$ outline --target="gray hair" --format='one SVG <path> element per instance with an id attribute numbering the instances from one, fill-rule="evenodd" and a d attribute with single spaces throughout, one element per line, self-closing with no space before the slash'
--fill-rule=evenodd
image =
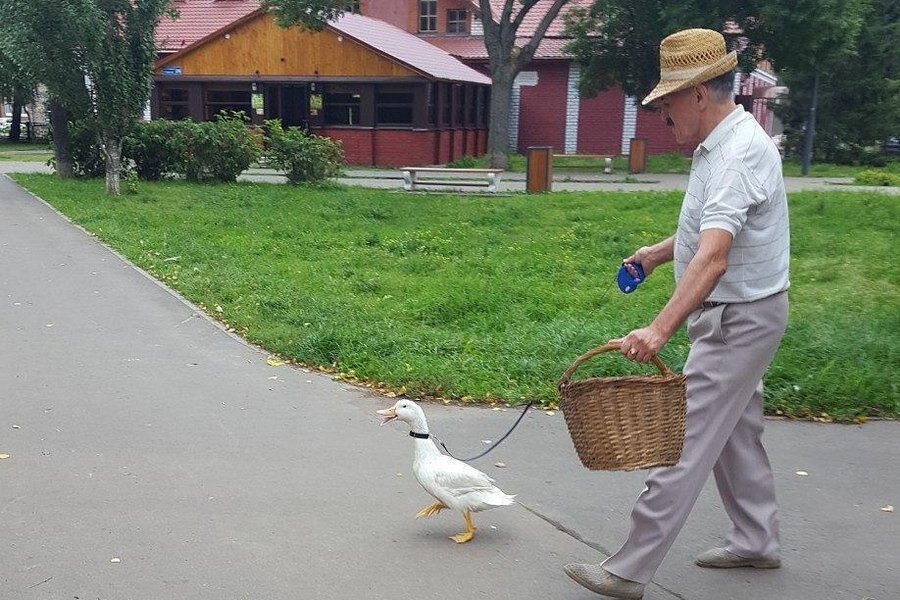
<path id="1" fill-rule="evenodd" d="M 708 89 L 711 99 L 716 103 L 722 103 L 733 98 L 733 87 L 735 71 L 733 70 L 703 83 Z"/>

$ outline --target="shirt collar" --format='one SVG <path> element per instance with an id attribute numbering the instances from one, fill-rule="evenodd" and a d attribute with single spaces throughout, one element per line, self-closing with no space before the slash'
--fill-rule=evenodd
<path id="1" fill-rule="evenodd" d="M 737 105 L 735 109 L 719 122 L 716 126 L 698 146 L 698 150 L 701 149 L 706 152 L 710 151 L 718 145 L 732 128 L 747 117 L 752 117 L 751 113 L 747 113 L 742 105 Z"/>

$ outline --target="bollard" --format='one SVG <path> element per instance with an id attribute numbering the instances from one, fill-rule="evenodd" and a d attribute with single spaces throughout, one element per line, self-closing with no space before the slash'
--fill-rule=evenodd
<path id="1" fill-rule="evenodd" d="M 646 170 L 647 161 L 646 144 L 646 139 L 640 138 L 632 138 L 630 141 L 629 164 L 629 172 L 633 174 L 636 173 L 644 173 Z"/>
<path id="2" fill-rule="evenodd" d="M 549 146 L 541 146 L 537 147 L 528 147 L 526 156 L 527 162 L 526 190 L 528 194 L 550 192 L 552 188 L 552 172 L 553 148 Z"/>

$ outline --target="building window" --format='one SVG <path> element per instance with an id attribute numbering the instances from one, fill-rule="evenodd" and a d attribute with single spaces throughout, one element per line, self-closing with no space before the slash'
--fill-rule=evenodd
<path id="1" fill-rule="evenodd" d="M 207 91 L 206 105 L 206 116 L 207 120 L 212 120 L 218 114 L 238 112 L 242 112 L 247 118 L 252 114 L 251 99 L 251 91 L 249 90 L 211 90 Z"/>
<path id="2" fill-rule="evenodd" d="M 419 30 L 424 32 L 431 31 L 437 31 L 437 0 L 419 0 Z"/>
<path id="3" fill-rule="evenodd" d="M 463 10 L 447 10 L 447 33 L 467 33 L 467 11 Z"/>
<path id="4" fill-rule="evenodd" d="M 376 122 L 380 125 L 412 125 L 413 119 L 413 111 L 414 95 L 410 92 L 378 92 L 376 95 Z"/>
<path id="5" fill-rule="evenodd" d="M 333 125 L 360 125 L 360 116 L 361 96 L 357 93 L 326 93 L 324 96 L 324 120 L 326 124 Z"/>
<path id="6" fill-rule="evenodd" d="M 160 118 L 168 120 L 181 120 L 189 117 L 188 98 L 188 90 L 181 88 L 162 88 L 160 94 Z"/>

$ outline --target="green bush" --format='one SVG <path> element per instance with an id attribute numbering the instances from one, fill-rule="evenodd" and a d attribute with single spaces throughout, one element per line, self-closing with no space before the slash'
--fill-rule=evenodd
<path id="1" fill-rule="evenodd" d="M 855 183 L 859 185 L 876 186 L 900 186 L 900 175 L 886 171 L 874 170 L 865 170 L 857 174 L 855 178 Z"/>
<path id="2" fill-rule="evenodd" d="M 137 176 L 146 180 L 158 180 L 168 173 L 177 173 L 185 161 L 187 135 L 178 131 L 190 127 L 189 122 L 181 121 L 154 120 L 137 124 L 131 134 L 124 139 L 123 148 L 124 156 L 133 161 Z"/>
<path id="3" fill-rule="evenodd" d="M 296 184 L 301 182 L 318 183 L 341 174 L 344 157 L 343 149 L 340 143 L 325 137 L 310 134 L 297 127 L 290 127 L 285 130 L 277 119 L 265 122 L 268 130 L 267 149 L 269 164 L 273 167 L 284 172 L 290 182 Z"/>
<path id="4" fill-rule="evenodd" d="M 448 168 L 477 168 L 479 165 L 479 160 L 472 156 L 468 155 L 464 155 L 446 164 Z"/>
<path id="5" fill-rule="evenodd" d="M 73 121 L 69 123 L 69 133 L 71 141 L 73 166 L 74 174 L 78 177 L 94 178 L 105 176 L 105 159 L 99 139 L 99 128 L 94 120 L 90 118 Z"/>
<path id="6" fill-rule="evenodd" d="M 205 181 L 232 182 L 260 156 L 260 150 L 253 133 L 245 126 L 246 117 L 241 113 L 233 113 L 229 115 L 218 115 L 214 121 L 199 123 L 184 120 L 174 131 L 174 144 L 185 149 L 177 169 L 190 181 L 201 182 Z"/>

